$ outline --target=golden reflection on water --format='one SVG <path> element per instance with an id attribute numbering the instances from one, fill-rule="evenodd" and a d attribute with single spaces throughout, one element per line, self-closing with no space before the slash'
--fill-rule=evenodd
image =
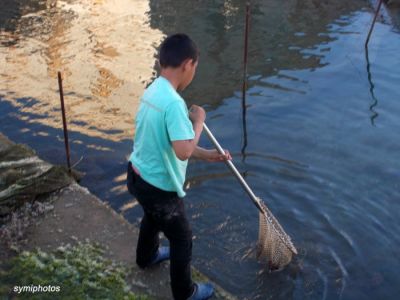
<path id="1" fill-rule="evenodd" d="M 133 133 L 133 121 L 140 96 L 146 84 L 154 75 L 156 48 L 164 36 L 159 30 L 150 28 L 148 17 L 149 5 L 147 0 L 79 0 L 77 1 L 47 1 L 46 5 L 34 12 L 25 12 L 23 7 L 19 8 L 21 16 L 16 22 L 16 29 L 12 32 L 0 29 L 0 44 L 8 46 L 0 46 L 0 76 L 1 80 L 0 91 L 5 101 L 9 101 L 21 112 L 26 112 L 36 115 L 46 116 L 46 118 L 27 118 L 26 122 L 40 122 L 52 127 L 61 128 L 61 120 L 57 78 L 57 72 L 62 71 L 67 115 L 70 130 L 75 130 L 90 136 L 104 136 L 104 132 L 113 130 L 113 134 L 107 134 L 107 139 L 118 140 L 131 137 Z M 33 105 L 26 105 L 20 98 L 32 98 L 39 101 Z"/>

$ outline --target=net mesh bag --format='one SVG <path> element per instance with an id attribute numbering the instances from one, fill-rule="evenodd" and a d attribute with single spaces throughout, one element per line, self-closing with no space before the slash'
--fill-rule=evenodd
<path id="1" fill-rule="evenodd" d="M 258 259 L 264 262 L 267 262 L 269 270 L 274 271 L 282 270 L 292 259 L 293 255 L 297 255 L 297 251 L 290 238 L 285 232 L 282 227 L 276 219 L 262 201 L 259 201 L 263 212 L 259 212 L 259 233 L 257 247 L 257 255 Z"/>

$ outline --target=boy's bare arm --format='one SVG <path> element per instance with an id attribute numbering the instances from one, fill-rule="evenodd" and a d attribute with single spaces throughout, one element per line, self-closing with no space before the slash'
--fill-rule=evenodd
<path id="1" fill-rule="evenodd" d="M 210 150 L 202 148 L 197 145 L 199 141 L 201 133 L 203 129 L 203 125 L 205 118 L 205 113 L 204 109 L 196 105 L 193 105 L 190 110 L 190 118 L 193 124 L 193 128 L 195 133 L 194 139 L 190 140 L 174 141 L 172 142 L 173 148 L 177 157 L 181 160 L 186 160 L 193 157 L 208 161 L 213 162 L 232 159 L 230 153 L 225 150 L 225 155 L 219 154 L 217 150 L 214 149 Z"/>
<path id="2" fill-rule="evenodd" d="M 190 140 L 173 141 L 172 144 L 174 150 L 177 157 L 181 160 L 186 160 L 191 157 L 193 153 L 196 149 L 201 133 L 203 129 L 203 121 L 201 122 L 195 122 L 193 125 L 195 135 L 194 139 Z"/>
<path id="3" fill-rule="evenodd" d="M 207 155 L 207 151 L 206 149 L 199 146 L 197 146 L 193 152 L 191 157 L 194 158 L 201 159 L 205 160 Z"/>
<path id="4" fill-rule="evenodd" d="M 216 162 L 226 160 L 231 160 L 232 158 L 229 152 L 230 151 L 225 150 L 225 155 L 220 154 L 216 149 L 207 149 L 197 146 L 195 150 L 192 154 L 192 157 L 204 160 L 211 162 Z"/>

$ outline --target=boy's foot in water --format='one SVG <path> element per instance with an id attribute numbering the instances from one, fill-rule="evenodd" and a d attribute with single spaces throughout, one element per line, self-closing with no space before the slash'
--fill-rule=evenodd
<path id="1" fill-rule="evenodd" d="M 195 289 L 192 295 L 188 300 L 204 300 L 208 299 L 214 294 L 214 290 L 213 286 L 209 283 L 195 283 Z"/>
<path id="2" fill-rule="evenodd" d="M 148 266 L 152 266 L 160 263 L 163 261 L 170 259 L 170 247 L 159 247 L 156 257 L 150 262 Z"/>

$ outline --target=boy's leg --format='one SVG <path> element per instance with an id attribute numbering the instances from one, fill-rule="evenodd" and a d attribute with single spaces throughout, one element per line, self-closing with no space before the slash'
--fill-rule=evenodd
<path id="1" fill-rule="evenodd" d="M 157 252 L 159 245 L 159 229 L 154 219 L 150 214 L 146 213 L 146 209 L 142 204 L 146 204 L 139 200 L 141 199 L 146 199 L 147 195 L 143 193 L 143 180 L 140 180 L 139 176 L 133 171 L 131 162 L 128 162 L 127 177 L 127 186 L 129 191 L 139 202 L 141 204 L 144 211 L 144 215 L 142 219 L 139 234 L 138 242 L 136 252 L 136 262 L 139 267 L 143 268 L 147 266 L 153 259 Z"/>
<path id="2" fill-rule="evenodd" d="M 159 230 L 157 225 L 154 221 L 152 217 L 145 212 L 143 217 L 141 223 L 138 241 L 136 252 L 136 262 L 140 268 L 144 268 L 149 265 L 154 258 L 157 252 L 159 245 Z"/>
<path id="3" fill-rule="evenodd" d="M 129 160 L 127 168 L 127 182 L 126 180 L 128 190 L 133 196 L 137 197 L 136 194 L 136 192 L 135 185 L 137 181 L 135 177 L 136 177 L 134 172 L 132 168 L 132 164 Z"/>
<path id="4" fill-rule="evenodd" d="M 157 251 L 159 243 L 158 234 L 159 230 L 163 231 L 170 243 L 170 267 L 171 285 L 174 299 L 178 300 L 183 299 L 185 300 L 190 297 L 194 289 L 194 285 L 191 278 L 191 270 L 190 266 L 192 250 L 192 233 L 189 222 L 186 217 L 183 202 L 175 193 L 162 191 L 152 186 L 145 182 L 133 172 L 130 165 L 128 168 L 128 187 L 130 192 L 134 195 L 145 210 L 141 225 L 137 249 L 137 263 L 140 267 L 144 267 L 151 262 Z M 147 209 L 150 213 L 145 213 Z"/>
<path id="5" fill-rule="evenodd" d="M 177 197 L 176 198 L 177 204 L 176 209 L 170 217 L 164 220 L 163 224 L 161 229 L 170 242 L 170 272 L 172 292 L 175 300 L 187 299 L 193 294 L 194 286 L 191 276 L 191 268 L 190 264 L 192 255 L 192 231 L 189 223 L 186 217 L 183 200 Z"/>

